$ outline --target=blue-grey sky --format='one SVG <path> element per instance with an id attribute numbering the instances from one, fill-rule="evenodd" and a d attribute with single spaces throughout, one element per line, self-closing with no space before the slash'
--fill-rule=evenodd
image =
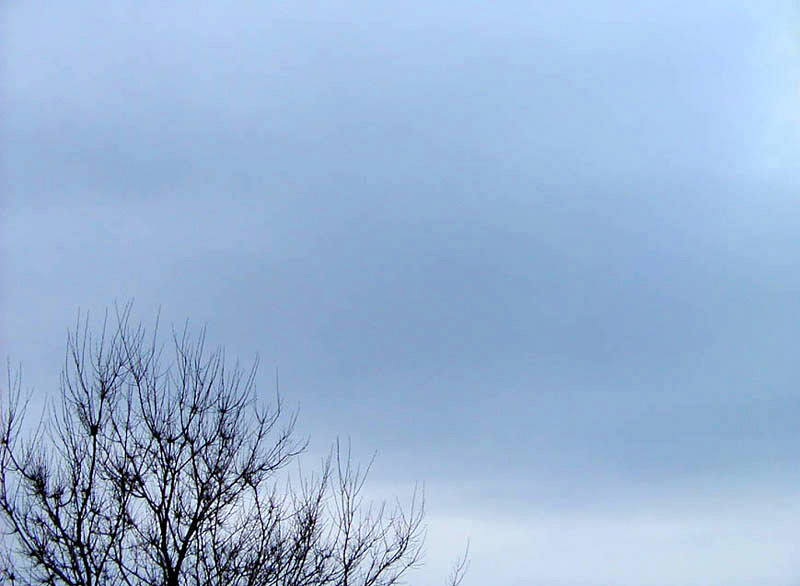
<path id="1" fill-rule="evenodd" d="M 579 586 L 788 586 L 800 583 L 800 214 L 800 9 L 792 2 L 383 2 L 29 2 L 6 2 L 0 11 L 0 163 L 2 167 L 2 353 L 24 364 L 26 382 L 43 398 L 56 384 L 65 338 L 79 308 L 99 316 L 109 303 L 135 298 L 138 315 L 147 321 L 161 306 L 162 320 L 208 324 L 210 337 L 244 359 L 260 354 L 265 396 L 278 367 L 284 398 L 301 407 L 301 429 L 320 453 L 335 436 L 351 437 L 358 454 L 379 453 L 372 480 L 375 494 L 402 494 L 424 480 L 429 508 L 428 563 L 413 581 L 437 585 L 469 536 L 474 560 L 465 584 Z"/>

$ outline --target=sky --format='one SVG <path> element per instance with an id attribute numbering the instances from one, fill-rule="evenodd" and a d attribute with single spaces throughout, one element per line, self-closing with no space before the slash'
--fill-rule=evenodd
<path id="1" fill-rule="evenodd" d="M 208 338 L 244 361 L 260 356 L 259 388 L 271 398 L 277 370 L 283 399 L 300 410 L 299 431 L 311 439 L 311 455 L 322 454 L 336 437 L 349 439 L 360 458 L 378 453 L 370 484 L 374 495 L 407 495 L 415 483 L 425 483 L 428 515 L 427 564 L 409 579 L 414 584 L 439 585 L 469 539 L 472 561 L 464 586 L 788 586 L 800 584 L 800 369 L 800 10 L 796 3 L 731 1 L 391 2 L 66 2 L 4 2 L 0 21 L 0 354 L 22 364 L 25 383 L 39 400 L 56 391 L 67 333 L 80 310 L 98 318 L 107 306 L 133 299 L 138 318 L 208 326 Z"/>

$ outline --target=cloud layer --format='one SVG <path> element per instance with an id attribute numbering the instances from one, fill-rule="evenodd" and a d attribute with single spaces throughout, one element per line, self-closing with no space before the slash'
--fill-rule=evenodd
<path id="1" fill-rule="evenodd" d="M 791 498 L 800 412 L 796 355 L 800 294 L 796 160 L 800 153 L 798 15 L 788 4 L 567 3 L 560 5 L 413 2 L 402 5 L 297 2 L 285 5 L 194 3 L 191 8 L 142 3 L 47 6 L 31 2 L 3 8 L 2 245 L 2 351 L 25 362 L 26 380 L 43 394 L 56 383 L 65 332 L 79 307 L 99 315 L 107 304 L 135 297 L 144 320 L 161 306 L 164 319 L 208 324 L 212 337 L 242 357 L 261 354 L 265 391 L 277 366 L 285 394 L 302 408 L 301 424 L 320 451 L 335 435 L 350 435 L 359 449 L 381 453 L 375 481 L 385 488 L 426 479 L 431 501 L 431 582 L 472 533 L 474 564 L 469 583 L 552 584 L 788 584 L 795 575 Z"/>

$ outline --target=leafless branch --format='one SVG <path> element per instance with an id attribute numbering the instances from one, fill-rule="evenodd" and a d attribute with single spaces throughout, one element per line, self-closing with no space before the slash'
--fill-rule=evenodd
<path id="1" fill-rule="evenodd" d="M 9 367 L 6 395 L 0 406 L 0 510 L 10 545 L 0 553 L 4 580 L 14 585 L 85 586 L 389 586 L 400 583 L 407 571 L 420 563 L 424 533 L 424 498 L 415 490 L 409 505 L 365 502 L 363 493 L 368 469 L 352 465 L 350 450 L 337 443 L 318 475 L 304 476 L 280 490 L 279 473 L 305 449 L 305 442 L 294 440 L 295 414 L 284 415 L 279 395 L 271 407 L 260 403 L 255 392 L 257 363 L 247 370 L 227 360 L 223 348 L 207 350 L 205 329 L 193 337 L 188 326 L 172 331 L 169 345 L 159 346 L 159 335 L 131 322 L 130 303 L 107 315 L 94 338 L 85 315 L 69 335 L 58 400 L 33 434 L 25 435 L 22 427 L 28 402 L 21 390 L 21 375 Z M 455 567 L 447 586 L 459 585 L 466 569 L 466 554 Z"/>

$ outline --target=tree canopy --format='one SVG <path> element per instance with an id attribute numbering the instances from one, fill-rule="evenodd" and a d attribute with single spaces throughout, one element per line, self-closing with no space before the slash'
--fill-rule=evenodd
<path id="1" fill-rule="evenodd" d="M 26 402 L 19 373 L 9 370 L 8 388 L 0 408 L 0 513 L 8 530 L 2 553 L 5 577 L 11 584 L 59 586 L 392 586 L 420 562 L 424 537 L 422 496 L 415 491 L 408 504 L 365 501 L 364 490 L 367 470 L 352 464 L 349 452 L 337 443 L 316 474 L 290 479 L 280 472 L 303 452 L 307 444 L 294 438 L 296 415 L 284 415 L 279 395 L 268 405 L 256 395 L 256 363 L 249 370 L 227 360 L 223 348 L 207 350 L 204 330 L 193 336 L 187 327 L 173 333 L 168 343 L 161 344 L 157 335 L 132 322 L 130 304 L 113 312 L 95 336 L 84 319 L 69 336 L 59 395 L 35 430 L 25 424 Z M 460 583 L 467 562 L 461 558 L 448 578 L 450 586 Z"/>

